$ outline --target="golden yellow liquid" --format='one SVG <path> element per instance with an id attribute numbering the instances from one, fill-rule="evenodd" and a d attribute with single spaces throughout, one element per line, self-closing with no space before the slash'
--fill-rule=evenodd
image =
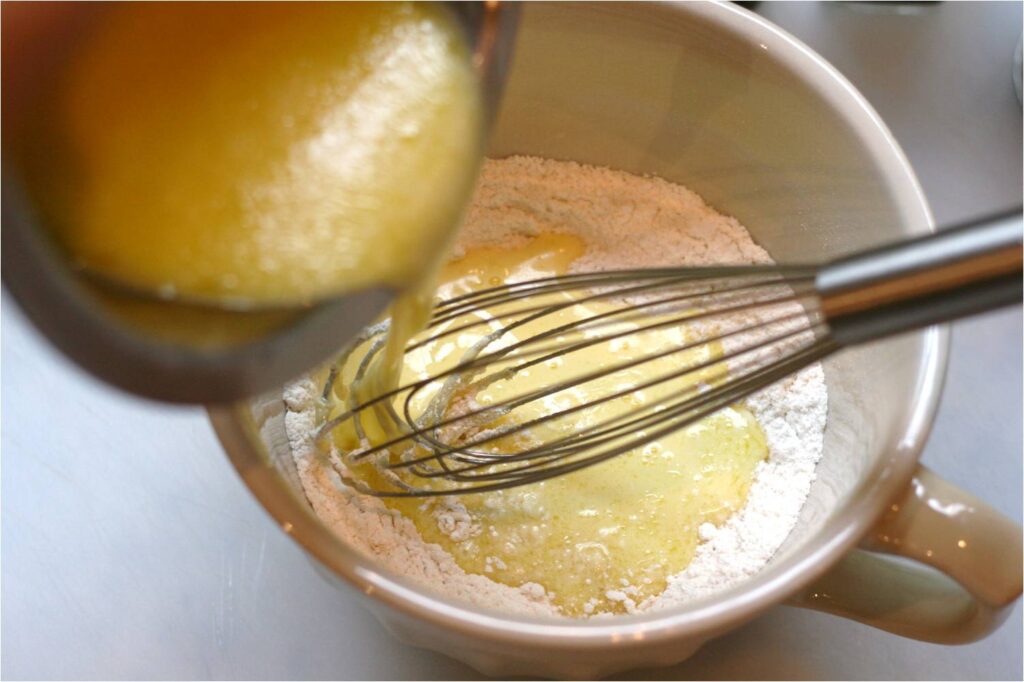
<path id="1" fill-rule="evenodd" d="M 458 540 L 443 528 L 438 512 L 447 502 L 393 499 L 385 502 L 413 521 L 424 539 L 448 550 L 464 570 L 513 586 L 531 582 L 542 584 L 561 611 L 570 616 L 626 611 L 627 599 L 636 604 L 665 590 L 668 577 L 687 568 L 699 543 L 699 527 L 705 523 L 719 525 L 743 506 L 758 462 L 768 457 L 765 437 L 751 412 L 736 404 L 694 424 L 609 461 L 564 476 L 522 487 L 456 498 L 472 516 L 472 529 Z M 682 380 L 632 391 L 626 396 L 531 429 L 528 438 L 540 443 L 641 407 L 665 401 L 695 382 L 713 383 L 724 378 L 726 367 L 713 361 L 723 354 L 718 344 L 709 344 L 626 370 L 527 405 L 513 415 L 519 423 L 627 388 L 686 365 L 711 361 L 708 367 Z M 563 273 L 584 248 L 575 237 L 548 235 L 517 249 L 481 249 L 449 265 L 442 274 L 441 296 L 449 297 L 514 279 L 529 279 Z M 512 380 L 493 383 L 474 397 L 480 405 L 491 404 L 601 368 L 687 343 L 691 338 L 685 328 L 671 327 L 604 342 L 518 374 Z M 402 372 L 403 383 L 431 376 L 456 362 L 480 336 L 466 333 L 436 341 L 406 356 Z M 612 304 L 588 301 L 516 331 L 519 339 L 610 309 Z M 381 474 L 371 462 L 353 466 L 353 476 L 381 486 Z M 358 444 L 350 422 L 335 431 L 336 444 L 347 451 Z M 341 386 L 351 386 L 358 350 L 343 371 Z M 514 447 L 513 437 L 504 437 L 486 447 L 501 453 Z M 367 434 L 372 442 L 388 435 L 371 427 Z M 425 399 L 414 402 L 414 412 L 427 404 Z M 449 325 L 465 324 L 462 318 Z"/>
<path id="2" fill-rule="evenodd" d="M 110 6 L 73 58 L 58 98 L 55 126 L 67 170 L 57 211 L 59 238 L 79 263 L 111 278 L 165 294 L 289 303 L 380 284 L 403 288 L 425 277 L 444 248 L 471 188 L 480 148 L 481 104 L 466 42 L 454 20 L 436 6 L 417 3 L 127 3 Z"/>

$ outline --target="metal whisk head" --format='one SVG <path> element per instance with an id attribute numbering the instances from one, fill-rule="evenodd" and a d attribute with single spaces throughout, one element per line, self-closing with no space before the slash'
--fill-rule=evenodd
<path id="1" fill-rule="evenodd" d="M 1022 301 L 1021 213 L 1019 208 L 934 234 L 857 254 L 816 267 L 755 266 L 651 269 L 581 274 L 508 284 L 447 300 L 436 306 L 429 328 L 404 350 L 408 381 L 397 390 L 373 397 L 345 396 L 341 413 L 328 420 L 317 434 L 321 440 L 340 429 L 354 445 L 345 455 L 341 475 L 355 489 L 378 496 L 428 496 L 491 491 L 548 479 L 623 455 L 687 426 L 848 345 L 864 342 Z M 322 396 L 328 404 L 336 388 L 359 382 L 384 349 L 386 324 L 370 329 L 332 369 Z"/>
<path id="2" fill-rule="evenodd" d="M 503 285 L 438 303 L 428 328 L 406 348 L 406 365 L 425 368 L 424 355 L 449 355 L 447 365 L 432 367 L 396 390 L 361 403 L 351 397 L 349 407 L 323 425 L 320 438 L 339 428 L 349 428 L 364 444 L 344 455 L 343 479 L 357 490 L 379 496 L 427 496 L 489 491 L 535 482 L 581 469 L 631 451 L 692 423 L 827 355 L 836 348 L 819 311 L 815 283 L 818 268 L 755 266 L 616 271 L 565 276 Z M 359 382 L 383 350 L 386 324 L 366 333 L 363 343 L 340 360 L 328 378 L 323 397 L 329 399 L 344 365 L 358 361 L 353 379 Z M 372 481 L 356 473 L 363 464 L 373 467 Z M 366 444 L 368 431 L 382 432 L 386 434 Z"/>

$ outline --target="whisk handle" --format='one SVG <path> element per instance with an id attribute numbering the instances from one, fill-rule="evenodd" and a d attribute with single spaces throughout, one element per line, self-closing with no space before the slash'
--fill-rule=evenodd
<path id="1" fill-rule="evenodd" d="M 834 338 L 843 345 L 860 343 L 1020 302 L 1022 298 L 1022 208 L 1011 211 L 969 222 L 934 234 L 861 253 L 832 262 L 819 271 L 816 282 L 822 309 Z"/>

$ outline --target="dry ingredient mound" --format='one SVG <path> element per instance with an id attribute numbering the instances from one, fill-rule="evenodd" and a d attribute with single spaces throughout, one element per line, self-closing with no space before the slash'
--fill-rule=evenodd
<path id="1" fill-rule="evenodd" d="M 770 257 L 735 219 L 718 214 L 690 190 L 654 177 L 643 177 L 608 169 L 531 157 L 515 157 L 485 162 L 476 193 L 455 245 L 455 257 L 478 246 L 517 246 L 543 233 L 570 233 L 583 239 L 587 252 L 572 265 L 572 272 L 658 266 L 769 263 Z M 718 528 L 709 523 L 699 528 L 702 542 L 688 568 L 671 578 L 664 592 L 639 604 L 629 604 L 629 611 L 668 608 L 730 587 L 760 571 L 792 530 L 809 491 L 822 450 L 827 401 L 823 370 L 818 364 L 749 398 L 747 403 L 766 435 L 770 457 L 758 465 L 745 506 Z M 413 523 L 374 498 L 363 496 L 344 486 L 333 466 L 320 455 L 309 437 L 316 427 L 313 406 L 321 388 L 307 377 L 285 389 L 287 431 L 303 487 L 316 513 L 343 541 L 379 561 L 385 568 L 425 585 L 445 596 L 482 607 L 523 614 L 560 616 L 540 584 L 527 583 L 517 588 L 491 581 L 487 576 L 466 573 L 442 547 L 423 541 Z M 461 518 L 462 505 L 453 500 L 437 520 L 456 531 L 473 520 Z"/>

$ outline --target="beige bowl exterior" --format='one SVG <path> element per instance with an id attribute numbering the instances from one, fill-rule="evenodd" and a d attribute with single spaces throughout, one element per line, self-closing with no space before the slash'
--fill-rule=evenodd
<path id="1" fill-rule="evenodd" d="M 825 363 L 830 395 L 825 455 L 795 531 L 764 570 L 740 586 L 681 608 L 593 622 L 511 616 L 452 602 L 387 571 L 335 538 L 311 511 L 298 482 L 284 432 L 282 399 L 278 393 L 233 409 L 211 409 L 211 419 L 234 465 L 262 504 L 315 558 L 326 578 L 363 592 L 368 606 L 392 633 L 408 643 L 445 653 L 490 674 L 598 677 L 633 667 L 667 665 L 683 660 L 706 642 L 782 601 L 832 612 L 912 637 L 941 642 L 968 641 L 993 629 L 1021 591 L 1021 529 L 920 467 L 917 461 L 935 413 L 946 364 L 948 330 L 935 328 L 841 354 Z M 719 210 L 737 217 L 778 261 L 806 262 L 933 229 L 928 207 L 903 153 L 874 112 L 852 86 L 810 49 L 751 13 L 728 4 L 539 3 L 525 6 L 515 60 L 491 146 L 490 155 L 530 154 L 658 175 L 692 188 Z M 945 573 L 880 558 L 877 552 L 900 554 L 928 563 Z"/>

